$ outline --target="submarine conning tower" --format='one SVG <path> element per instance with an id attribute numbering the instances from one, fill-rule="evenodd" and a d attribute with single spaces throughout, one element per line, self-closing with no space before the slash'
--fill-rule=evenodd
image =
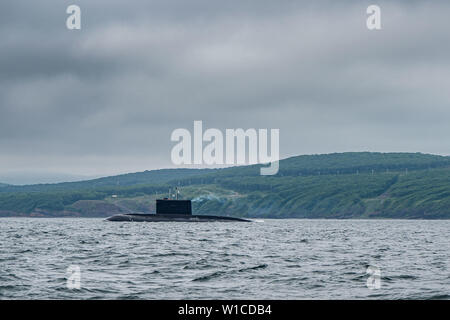
<path id="1" fill-rule="evenodd" d="M 191 200 L 177 200 L 165 198 L 163 199 L 157 199 L 156 202 L 156 214 L 161 214 L 166 215 L 170 214 L 183 215 L 192 215 L 192 211 Z"/>

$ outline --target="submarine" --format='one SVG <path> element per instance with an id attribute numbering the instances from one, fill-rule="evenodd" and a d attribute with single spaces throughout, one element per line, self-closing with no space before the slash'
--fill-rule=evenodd
<path id="1" fill-rule="evenodd" d="M 156 200 L 156 214 L 144 214 L 138 213 L 120 214 L 109 217 L 105 220 L 112 221 L 120 221 L 143 222 L 251 222 L 250 220 L 239 218 L 223 216 L 205 215 L 192 215 L 192 205 L 191 200 L 182 200 L 166 198 Z"/>

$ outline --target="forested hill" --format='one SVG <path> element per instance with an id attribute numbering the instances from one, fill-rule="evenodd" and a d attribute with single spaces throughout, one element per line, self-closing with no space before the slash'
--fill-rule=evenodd
<path id="1" fill-rule="evenodd" d="M 194 199 L 194 212 L 201 214 L 220 214 L 252 217 L 305 218 L 450 218 L 450 157 L 416 153 L 377 153 L 361 152 L 298 156 L 281 160 L 279 173 L 274 176 L 259 176 L 259 165 L 217 169 L 169 169 L 148 171 L 78 182 L 23 186 L 0 186 L 0 216 L 105 216 L 122 212 L 153 212 L 153 199 L 166 193 L 170 186 L 182 186 L 183 196 Z"/>

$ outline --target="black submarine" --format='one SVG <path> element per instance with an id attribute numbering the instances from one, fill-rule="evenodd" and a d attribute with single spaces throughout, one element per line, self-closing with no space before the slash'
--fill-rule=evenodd
<path id="1" fill-rule="evenodd" d="M 246 219 L 223 216 L 205 215 L 192 215 L 192 207 L 191 200 L 182 200 L 166 198 L 156 200 L 156 214 L 146 214 L 138 213 L 120 214 L 109 217 L 105 220 L 112 221 L 121 221 L 144 222 L 252 222 Z"/>

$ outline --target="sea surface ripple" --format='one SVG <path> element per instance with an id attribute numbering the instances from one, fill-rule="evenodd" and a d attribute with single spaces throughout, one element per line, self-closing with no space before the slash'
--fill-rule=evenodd
<path id="1" fill-rule="evenodd" d="M 450 221 L 386 220 L 267 220 L 251 223 L 153 223 L 109 222 L 102 219 L 69 218 L 53 219 L 27 218 L 1 218 L 0 223 L 0 299 L 450 299 Z M 380 289 L 369 289 L 366 284 L 368 276 L 366 272 L 369 265 L 381 269 Z M 71 265 L 80 266 L 80 289 L 70 289 L 67 285 L 70 274 L 66 270 Z"/>

